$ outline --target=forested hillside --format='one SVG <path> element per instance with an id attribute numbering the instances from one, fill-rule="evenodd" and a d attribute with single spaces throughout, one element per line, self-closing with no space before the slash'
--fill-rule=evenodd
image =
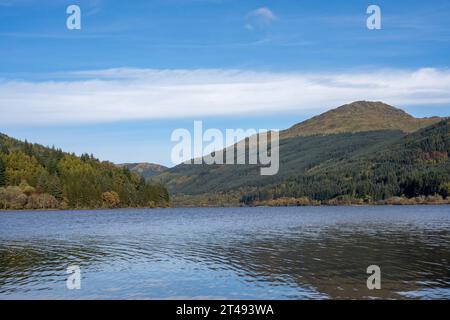
<path id="1" fill-rule="evenodd" d="M 196 165 L 182 164 L 167 170 L 154 178 L 166 184 L 174 194 L 179 193 L 194 195 L 211 192 L 225 192 L 256 187 L 260 188 L 280 182 L 287 178 L 309 169 L 327 161 L 334 161 L 373 150 L 383 145 L 391 143 L 403 137 L 404 133 L 397 131 L 375 131 L 371 132 L 348 133 L 332 135 L 297 137 L 280 140 L 279 146 L 280 160 L 279 172 L 274 175 L 261 176 L 258 165 L 214 165 L 200 164 Z"/>
<path id="2" fill-rule="evenodd" d="M 128 163 L 118 164 L 116 165 L 120 168 L 127 167 L 130 171 L 135 173 L 147 179 L 160 173 L 167 169 L 165 166 L 157 164 L 143 162 L 145 163 Z"/>
<path id="3" fill-rule="evenodd" d="M 407 135 L 396 142 L 369 153 L 324 162 L 306 171 L 291 177 L 278 184 L 260 189 L 255 192 L 244 195 L 240 201 L 249 204 L 285 198 L 306 199 L 330 203 L 361 203 L 392 199 L 399 197 L 406 199 L 414 199 L 420 202 L 425 197 L 436 197 L 430 201 L 441 202 L 450 195 L 450 122 L 448 119 Z"/>
<path id="4" fill-rule="evenodd" d="M 0 209 L 94 208 L 133 207 L 144 207 L 167 206 L 169 202 L 168 191 L 163 187 L 156 184 L 150 184 L 143 178 L 125 168 L 118 168 L 111 162 L 102 162 L 90 155 L 85 154 L 80 157 L 64 152 L 59 149 L 45 147 L 41 145 L 22 142 L 0 133 Z"/>
<path id="5" fill-rule="evenodd" d="M 275 205 L 279 204 L 358 203 L 375 203 L 397 197 L 402 197 L 398 201 L 412 198 L 424 202 L 439 202 L 447 197 L 450 172 L 448 150 L 448 119 L 435 117 L 429 118 L 415 118 L 401 110 L 379 102 L 359 101 L 339 107 L 280 132 L 279 152 L 280 160 L 279 173 L 272 176 L 260 176 L 259 165 L 196 165 L 182 164 L 164 171 L 152 179 L 164 183 L 172 193 L 175 205 L 209 205 L 229 203 L 260 204 Z"/>

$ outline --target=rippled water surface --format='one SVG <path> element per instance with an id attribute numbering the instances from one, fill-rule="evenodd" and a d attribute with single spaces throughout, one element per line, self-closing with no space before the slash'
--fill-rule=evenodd
<path id="1" fill-rule="evenodd" d="M 450 206 L 380 206 L 372 207 L 233 208 L 74 211 L 24 212 L 0 212 L 0 299 L 32 298 L 36 299 L 153 299 L 202 298 L 253 299 L 402 298 L 450 299 Z M 68 290 L 66 286 L 68 265 L 79 265 L 81 269 L 81 290 Z M 366 268 L 374 264 L 381 267 L 381 290 L 368 290 Z"/>

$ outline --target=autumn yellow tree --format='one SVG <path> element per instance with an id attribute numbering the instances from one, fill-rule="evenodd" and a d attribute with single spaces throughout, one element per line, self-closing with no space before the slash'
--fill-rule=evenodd
<path id="1" fill-rule="evenodd" d="M 119 206 L 120 204 L 120 199 L 118 193 L 114 191 L 107 191 L 109 192 L 104 192 L 102 195 L 103 203 L 104 207 L 110 208 L 114 208 Z"/>

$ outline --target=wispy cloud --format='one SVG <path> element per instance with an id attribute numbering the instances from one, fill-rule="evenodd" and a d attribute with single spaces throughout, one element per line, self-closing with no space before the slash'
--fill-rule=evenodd
<path id="1" fill-rule="evenodd" d="M 249 16 L 254 17 L 258 17 L 256 18 L 260 19 L 266 23 L 269 23 L 275 20 L 277 18 L 276 17 L 272 11 L 266 7 L 263 7 L 259 8 L 250 12 L 249 15 Z"/>
<path id="2" fill-rule="evenodd" d="M 336 106 L 356 100 L 381 100 L 394 105 L 425 105 L 450 103 L 450 71 L 446 69 L 388 70 L 373 72 L 321 73 L 280 73 L 214 69 L 186 70 L 162 70 L 120 68 L 114 69 L 73 72 L 65 74 L 65 80 L 42 81 L 38 82 L 29 81 L 5 80 L 0 81 L 0 124 L 15 123 L 20 124 L 85 123 L 130 120 L 214 116 L 248 114 L 258 115 L 278 112 L 310 110 Z"/>
<path id="3" fill-rule="evenodd" d="M 265 7 L 263 7 L 250 11 L 247 15 L 247 23 L 245 24 L 245 28 L 249 30 L 252 30 L 256 28 L 259 28 L 267 26 L 277 19 L 275 15 L 269 8 Z"/>

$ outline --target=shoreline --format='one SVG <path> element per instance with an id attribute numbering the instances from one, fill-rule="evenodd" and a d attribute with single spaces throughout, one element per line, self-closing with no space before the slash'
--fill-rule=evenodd
<path id="1" fill-rule="evenodd" d="M 410 203 L 398 204 L 387 204 L 389 203 L 379 204 L 374 203 L 368 204 L 330 204 L 308 205 L 255 205 L 233 206 L 234 205 L 226 206 L 212 206 L 214 205 L 208 206 L 173 206 L 167 208 L 248 208 L 271 207 L 313 207 L 351 207 L 382 206 L 431 206 L 431 205 L 435 206 L 439 205 L 440 206 L 450 205 L 450 201 L 446 203 L 418 203 L 414 204 Z"/>
<path id="2" fill-rule="evenodd" d="M 300 207 L 366 207 L 371 206 L 375 207 L 382 206 L 399 206 L 397 207 L 406 206 L 443 206 L 450 205 L 450 201 L 446 203 L 418 203 L 414 204 L 410 203 L 394 204 L 390 204 L 386 203 L 380 204 L 373 203 L 369 204 L 330 204 L 308 205 L 277 205 L 279 206 L 271 205 L 254 205 L 232 206 L 234 205 L 226 206 L 180 206 L 158 207 L 134 207 L 112 208 L 84 208 L 62 209 L 57 209 L 53 208 L 49 209 L 0 209 L 0 213 L 5 212 L 54 212 L 61 211 L 65 212 L 72 211 L 100 211 L 123 210 L 143 210 L 166 209 L 203 209 L 212 208 L 210 209 L 219 208 L 271 208 L 269 207 L 277 208 Z"/>

